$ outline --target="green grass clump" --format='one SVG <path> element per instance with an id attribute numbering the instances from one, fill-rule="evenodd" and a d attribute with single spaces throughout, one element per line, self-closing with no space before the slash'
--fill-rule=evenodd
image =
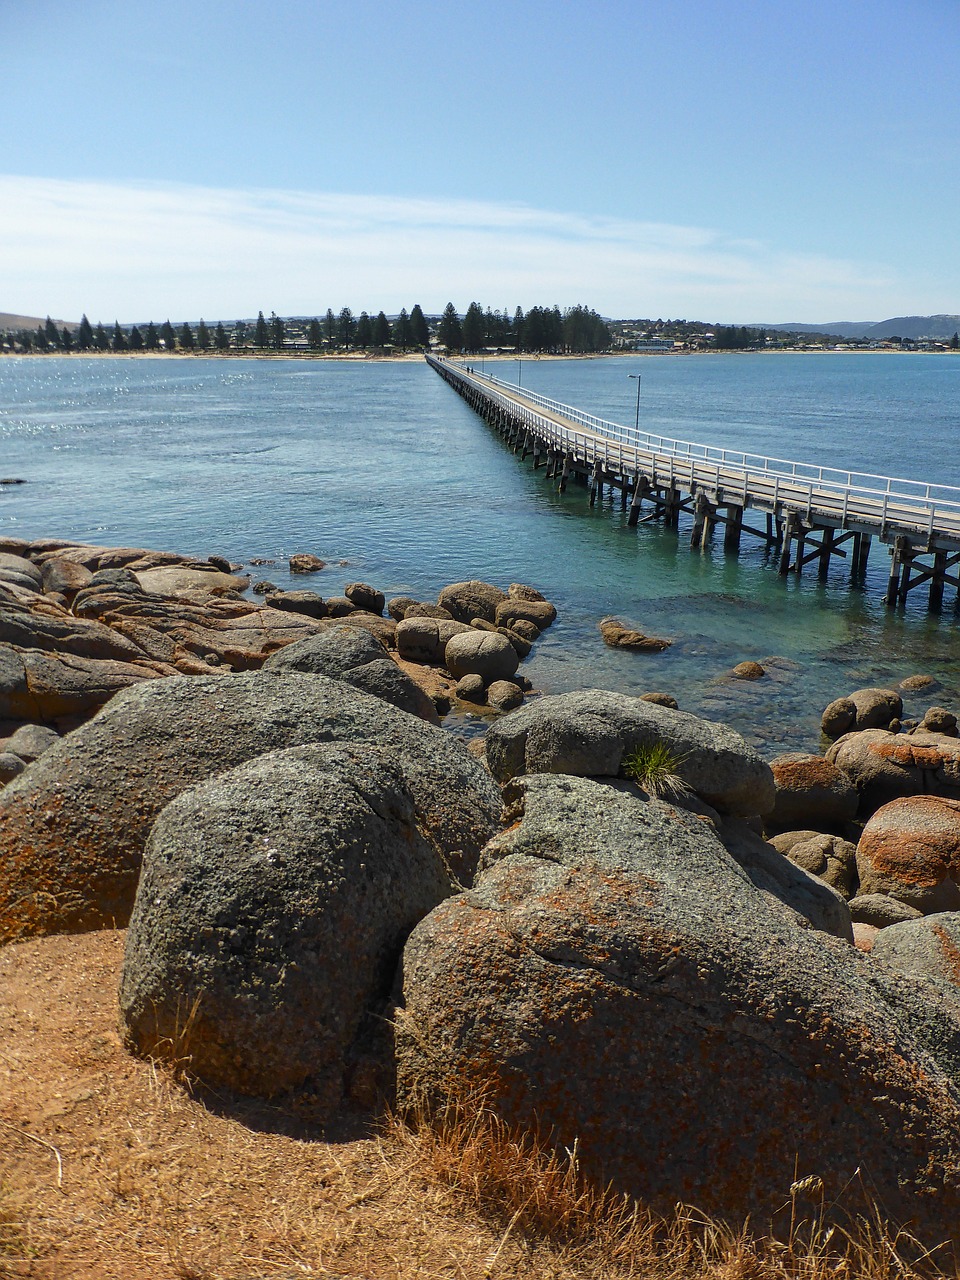
<path id="1" fill-rule="evenodd" d="M 632 780 L 651 795 L 665 800 L 678 800 L 690 794 L 691 789 L 678 772 L 687 757 L 676 753 L 668 744 L 658 739 L 649 743 L 641 744 L 624 755 L 621 766 L 622 775 Z"/>

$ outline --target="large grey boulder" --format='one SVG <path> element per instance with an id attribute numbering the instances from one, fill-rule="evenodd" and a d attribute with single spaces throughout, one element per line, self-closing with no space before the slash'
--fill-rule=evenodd
<path id="1" fill-rule="evenodd" d="M 433 703 L 424 691 L 389 658 L 387 649 L 373 634 L 362 628 L 356 628 L 349 621 L 332 625 L 328 630 L 285 647 L 266 659 L 263 670 L 281 671 L 292 670 L 324 675 L 344 681 L 432 724 L 439 725 L 439 718 Z"/>
<path id="2" fill-rule="evenodd" d="M 526 773 L 566 773 L 583 776 L 618 776 L 626 754 L 658 742 L 667 744 L 677 759 L 676 772 L 680 779 L 703 800 L 721 811 L 744 816 L 768 813 L 774 805 L 775 791 L 771 769 L 734 729 L 640 699 L 600 690 L 589 690 L 543 698 L 514 712 L 491 727 L 486 738 L 487 760 L 492 773 L 501 782 Z"/>
<path id="3" fill-rule="evenodd" d="M 268 1098 L 309 1082 L 316 1103 L 328 1115 L 339 1106 L 356 1038 L 366 1018 L 380 1012 L 391 985 L 402 945 L 411 928 L 454 889 L 434 832 L 419 827 L 418 806 L 404 781 L 404 764 L 392 749 L 351 743 L 297 747 L 255 758 L 182 793 L 159 814 L 146 847 L 143 872 L 129 928 L 120 993 L 121 1019 L 127 1043 L 142 1056 L 188 1058 L 190 1073 L 211 1084 Z"/>
<path id="4" fill-rule="evenodd" d="M 519 663 L 518 654 L 508 638 L 497 632 L 472 631 L 451 636 L 444 649 L 444 665 L 457 678 L 470 674 L 480 675 L 487 684 L 500 680 L 508 679 L 516 673 Z"/>
<path id="5" fill-rule="evenodd" d="M 449 585 L 442 590 L 438 597 L 438 604 L 443 608 L 456 620 L 468 624 L 476 617 L 491 623 L 495 622 L 497 607 L 508 599 L 508 593 L 491 584 L 476 579 Z"/>
<path id="6" fill-rule="evenodd" d="M 320 632 L 286 646 L 268 657 L 264 663 L 263 670 L 292 670 L 341 679 L 349 670 L 386 656 L 387 650 L 375 636 L 361 628 L 354 627 L 347 622 L 339 622 Z"/>
<path id="7" fill-rule="evenodd" d="M 857 690 L 830 703 L 823 713 L 821 720 L 821 730 L 827 736 L 834 739 L 847 732 L 874 729 L 884 729 L 902 714 L 902 700 L 897 690 L 880 688 L 867 688 Z"/>
<path id="8" fill-rule="evenodd" d="M 872 955 L 898 971 L 915 977 L 936 979 L 960 988 L 960 911 L 949 911 L 894 923 L 879 932 L 873 944 Z"/>
<path id="9" fill-rule="evenodd" d="M 533 776 L 522 779 L 515 826 L 491 843 L 474 889 L 444 901 L 415 928 L 403 954 L 403 1008 L 398 1019 L 398 1085 L 401 1101 L 435 1105 L 479 1095 L 508 1122 L 539 1131 L 561 1150 L 575 1146 L 585 1174 L 667 1211 L 679 1201 L 741 1222 L 747 1213 L 766 1222 L 790 1197 L 791 1184 L 811 1173 L 823 1179 L 826 1202 L 856 1213 L 860 1187 L 867 1186 L 891 1217 L 935 1241 L 960 1212 L 960 1095 L 948 1073 L 960 1066 L 958 1009 L 928 1011 L 918 991 L 845 943 L 801 927 L 795 915 L 755 887 L 702 818 L 585 778 Z"/>
<path id="10" fill-rule="evenodd" d="M 171 798 L 207 777 L 269 751 L 314 742 L 332 741 L 391 745 L 398 753 L 423 823 L 442 832 L 442 851 L 457 879 L 469 882 L 479 850 L 498 826 L 501 807 L 498 787 L 460 743 L 440 730 L 340 681 L 289 670 L 153 680 L 115 697 L 100 714 L 52 747 L 0 793 L 0 939 L 30 934 L 81 930 L 128 921 L 137 884 L 143 847 L 155 817 Z"/>

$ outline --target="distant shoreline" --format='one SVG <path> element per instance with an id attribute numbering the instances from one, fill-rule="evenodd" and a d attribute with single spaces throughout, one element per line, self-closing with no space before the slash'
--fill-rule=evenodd
<path id="1" fill-rule="evenodd" d="M 470 363 L 532 361 L 580 360 L 623 358 L 729 356 L 753 355 L 774 356 L 789 354 L 816 356 L 854 355 L 861 356 L 893 355 L 898 356 L 934 355 L 957 356 L 960 352 L 948 349 L 935 351 L 899 350 L 887 348 L 825 347 L 804 347 L 796 346 L 771 349 L 715 350 L 634 350 L 578 353 L 542 353 L 524 352 L 519 358 L 516 352 L 463 354 L 450 357 Z M 279 351 L 207 351 L 186 352 L 136 351 L 0 352 L 0 359 L 45 359 L 68 358 L 135 360 L 239 360 L 344 362 L 357 363 L 407 363 L 423 359 L 425 352 L 384 355 L 353 353 L 330 353 Z"/>

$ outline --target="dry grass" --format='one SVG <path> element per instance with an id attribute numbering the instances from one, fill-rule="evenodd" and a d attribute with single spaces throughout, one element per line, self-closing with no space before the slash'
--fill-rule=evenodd
<path id="1" fill-rule="evenodd" d="M 866 1226 L 853 1242 L 827 1233 L 800 1187 L 794 1193 L 795 1216 L 784 1244 L 712 1223 L 684 1210 L 665 1220 L 583 1182 L 574 1152 L 554 1157 L 529 1136 L 512 1135 L 477 1099 L 434 1124 L 390 1117 L 377 1132 L 356 1127 L 320 1137 L 284 1111 L 234 1098 L 193 1095 L 169 1070 L 131 1058 L 116 1034 L 116 995 L 123 935 L 108 933 L 33 940 L 0 950 L 0 1279 L 10 1280 L 259 1280 L 333 1276 L 361 1280 L 728 1280 L 911 1280 L 907 1242 Z"/>
<path id="2" fill-rule="evenodd" d="M 846 1230 L 830 1225 L 836 1205 L 827 1204 L 819 1178 L 795 1182 L 786 1194 L 787 1225 L 780 1235 L 756 1233 L 748 1222 L 736 1229 L 679 1204 L 670 1216 L 658 1215 L 629 1198 L 591 1184 L 581 1175 L 575 1148 L 558 1155 L 530 1133 L 512 1131 L 480 1096 L 449 1106 L 440 1117 L 389 1117 L 386 1129 L 388 1151 L 403 1152 L 428 1183 L 449 1187 L 474 1211 L 499 1224 L 502 1232 L 497 1250 L 485 1260 L 484 1276 L 493 1274 L 508 1238 L 550 1245 L 563 1277 L 602 1276 L 607 1280 L 787 1280 L 912 1280 L 922 1277 L 958 1275 L 944 1252 L 945 1268 L 908 1233 L 894 1231 L 878 1212 L 870 1219 L 860 1217 Z"/>

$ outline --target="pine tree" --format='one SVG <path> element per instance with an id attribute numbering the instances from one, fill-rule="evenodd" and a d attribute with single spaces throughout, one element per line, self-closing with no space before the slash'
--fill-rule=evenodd
<path id="1" fill-rule="evenodd" d="M 144 337 L 144 346 L 146 350 L 157 350 L 159 347 L 159 335 L 155 325 L 152 321 L 148 324 L 146 333 Z"/>
<path id="2" fill-rule="evenodd" d="M 53 349 L 58 349 L 61 341 L 60 333 L 50 316 L 46 316 L 44 328 L 45 336 L 48 348 Z"/>
<path id="3" fill-rule="evenodd" d="M 271 342 L 274 349 L 279 351 L 283 349 L 284 341 L 284 322 L 275 312 L 271 312 L 270 329 Z"/>
<path id="4" fill-rule="evenodd" d="M 523 340 L 524 314 L 521 307 L 517 306 L 514 314 L 513 323 L 513 338 L 517 352 L 520 352 L 523 348 Z"/>
<path id="5" fill-rule="evenodd" d="M 950 347 L 952 350 L 956 350 L 960 349 L 960 332 L 956 331 L 950 341 Z"/>
<path id="6" fill-rule="evenodd" d="M 385 348 L 390 342 L 391 334 L 389 322 L 384 312 L 381 310 L 378 314 L 373 324 L 373 345 L 381 349 Z"/>
<path id="7" fill-rule="evenodd" d="M 93 331 L 86 314 L 84 314 L 79 325 L 77 335 L 77 346 L 82 351 L 88 350 L 93 344 Z"/>
<path id="8" fill-rule="evenodd" d="M 38 325 L 35 336 L 34 345 L 38 350 L 47 351 L 49 347 L 45 329 L 43 325 Z"/>
<path id="9" fill-rule="evenodd" d="M 523 349 L 530 351 L 542 351 L 545 346 L 545 331 L 543 309 L 539 307 L 533 307 L 527 311 L 523 327 Z"/>
<path id="10" fill-rule="evenodd" d="M 109 339 L 102 323 L 98 322 L 94 335 L 94 342 L 95 346 L 98 351 L 105 351 L 109 349 Z"/>
<path id="11" fill-rule="evenodd" d="M 463 343 L 463 336 L 461 324 L 454 304 L 450 301 L 445 308 L 441 318 L 438 330 L 438 342 L 449 351 L 461 350 Z"/>
<path id="12" fill-rule="evenodd" d="M 485 344 L 485 329 L 483 313 L 479 304 L 475 302 L 470 302 L 462 326 L 462 345 L 465 350 L 472 353 L 479 352 Z"/>
<path id="13" fill-rule="evenodd" d="M 129 349 L 132 351 L 139 351 L 143 349 L 144 343 L 143 336 L 138 326 L 134 325 L 130 331 L 129 340 Z"/>
<path id="14" fill-rule="evenodd" d="M 419 303 L 413 305 L 410 315 L 410 339 L 414 345 L 424 348 L 429 347 L 429 327 Z"/>
<path id="15" fill-rule="evenodd" d="M 237 320 L 234 327 L 235 345 L 238 351 L 245 347 L 248 327 L 243 320 Z"/>
<path id="16" fill-rule="evenodd" d="M 210 345 L 210 336 L 209 331 L 202 317 L 198 326 L 196 337 L 197 345 L 201 350 L 206 351 Z"/>
<path id="17" fill-rule="evenodd" d="M 410 344 L 412 336 L 412 331 L 411 320 L 405 308 L 402 308 L 396 321 L 394 327 L 393 335 L 395 344 L 405 353 L 408 345 Z"/>
<path id="18" fill-rule="evenodd" d="M 214 335 L 214 340 L 215 346 L 218 351 L 224 351 L 228 349 L 229 345 L 229 339 L 222 321 L 218 321 Z"/>
<path id="19" fill-rule="evenodd" d="M 321 350 L 323 343 L 323 332 L 318 318 L 313 318 L 309 323 L 307 332 L 308 344 L 312 350 Z"/>
<path id="20" fill-rule="evenodd" d="M 160 332 L 160 338 L 163 343 L 166 351 L 174 351 L 176 348 L 176 334 L 168 318 L 161 327 Z"/>
<path id="21" fill-rule="evenodd" d="M 372 342 L 372 324 L 369 316 L 366 311 L 362 311 L 356 326 L 356 345 L 362 349 L 368 348 Z"/>
<path id="22" fill-rule="evenodd" d="M 73 341 L 72 336 L 68 327 L 64 324 L 60 336 L 60 345 L 65 352 L 71 351 L 73 347 Z"/>
<path id="23" fill-rule="evenodd" d="M 120 352 L 127 349 L 127 342 L 125 334 L 118 321 L 115 322 L 111 343 L 111 347 L 114 352 Z"/>
<path id="24" fill-rule="evenodd" d="M 351 309 L 346 306 L 341 309 L 338 323 L 340 343 L 345 347 L 349 348 L 353 341 L 355 329 L 355 323 Z"/>
<path id="25" fill-rule="evenodd" d="M 331 308 L 328 308 L 325 315 L 324 322 L 324 335 L 328 345 L 333 345 L 337 334 L 337 325 L 336 318 Z"/>
<path id="26" fill-rule="evenodd" d="M 262 311 L 260 311 L 255 325 L 254 342 L 256 347 L 262 350 L 267 346 L 268 336 L 267 324 Z"/>
<path id="27" fill-rule="evenodd" d="M 194 335 L 188 322 L 184 322 L 180 329 L 179 338 L 181 348 L 186 351 L 194 351 L 195 343 Z"/>

